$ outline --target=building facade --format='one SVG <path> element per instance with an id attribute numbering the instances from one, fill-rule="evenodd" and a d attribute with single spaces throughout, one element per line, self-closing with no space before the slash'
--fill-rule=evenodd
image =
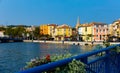
<path id="1" fill-rule="evenodd" d="M 0 31 L 0 37 L 5 37 L 4 32 L 6 31 Z"/>
<path id="2" fill-rule="evenodd" d="M 115 21 L 111 24 L 110 23 L 109 30 L 109 35 L 113 40 L 114 41 L 118 40 L 119 38 L 120 40 L 120 19 Z"/>
<path id="3" fill-rule="evenodd" d="M 93 39 L 92 38 L 93 30 L 93 26 L 90 24 L 81 24 L 78 29 L 78 32 L 80 41 L 92 41 Z"/>
<path id="4" fill-rule="evenodd" d="M 48 35 L 49 35 L 53 38 L 55 38 L 55 29 L 57 26 L 57 24 L 48 24 Z"/>
<path id="5" fill-rule="evenodd" d="M 72 28 L 69 26 L 65 24 L 58 26 L 55 28 L 55 40 L 61 41 L 62 40 L 70 40 L 70 38 L 72 35 Z"/>
<path id="6" fill-rule="evenodd" d="M 108 25 L 104 23 L 101 23 L 94 22 L 87 24 L 83 24 L 79 25 L 78 31 L 79 33 L 79 35 L 82 39 L 82 41 L 102 41 L 107 40 L 107 36 L 109 31 L 108 30 Z"/>
<path id="7" fill-rule="evenodd" d="M 44 25 L 40 25 L 40 34 L 43 35 L 48 35 L 49 34 L 48 31 L 48 25 L 46 24 L 42 24 Z"/>
<path id="8" fill-rule="evenodd" d="M 93 25 L 93 40 L 96 41 L 106 41 L 108 39 L 107 35 L 109 34 L 109 30 L 108 25 L 104 23 L 93 22 L 89 24 Z"/>

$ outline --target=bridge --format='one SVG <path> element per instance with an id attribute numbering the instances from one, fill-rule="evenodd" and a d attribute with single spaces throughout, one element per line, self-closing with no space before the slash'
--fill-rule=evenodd
<path id="1" fill-rule="evenodd" d="M 23 42 L 23 39 L 15 38 L 4 37 L 0 37 L 0 43 L 4 43 L 13 42 Z"/>
<path id="2" fill-rule="evenodd" d="M 120 60 L 120 52 L 116 52 L 115 50 L 117 49 L 115 48 L 120 49 L 120 44 L 118 44 L 116 45 L 110 46 L 106 48 L 103 48 L 99 50 L 88 52 L 84 54 L 82 54 L 68 58 L 54 62 L 52 62 L 48 64 L 46 64 L 32 68 L 30 68 L 30 69 L 18 72 L 19 73 L 40 73 L 53 69 L 58 67 L 63 66 L 69 63 L 74 59 L 79 60 L 85 64 L 86 66 L 86 73 L 120 73 L 120 62 L 119 64 Z M 104 53 L 102 56 L 96 57 L 95 58 L 90 60 L 90 57 L 92 57 L 100 53 Z"/>

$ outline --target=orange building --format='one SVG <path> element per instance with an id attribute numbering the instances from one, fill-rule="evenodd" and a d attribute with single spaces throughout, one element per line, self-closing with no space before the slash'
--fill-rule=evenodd
<path id="1" fill-rule="evenodd" d="M 48 25 L 46 24 L 42 25 L 40 25 L 40 34 L 43 35 L 48 35 L 49 34 L 48 31 Z"/>

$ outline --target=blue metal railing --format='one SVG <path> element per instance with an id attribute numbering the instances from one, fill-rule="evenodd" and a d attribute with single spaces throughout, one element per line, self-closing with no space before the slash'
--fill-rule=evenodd
<path id="1" fill-rule="evenodd" d="M 114 54 L 113 52 L 113 54 L 109 51 L 112 49 L 113 49 L 118 46 L 120 47 L 120 44 L 117 45 L 111 46 L 109 46 L 109 47 L 94 51 L 88 52 L 84 54 L 82 54 L 72 57 L 61 60 L 54 62 L 52 62 L 48 64 L 46 64 L 32 68 L 30 68 L 30 69 L 18 72 L 19 73 L 39 73 L 53 69 L 57 67 L 62 66 L 69 63 L 70 62 L 74 59 L 79 60 L 80 60 L 87 65 L 86 69 L 87 73 L 120 73 L 120 62 L 119 64 L 120 60 L 120 53 L 116 53 Z M 89 59 L 89 57 L 97 55 L 99 53 L 101 53 L 104 52 L 104 55 L 99 57 L 98 58 L 91 61 L 89 61 L 88 57 Z"/>

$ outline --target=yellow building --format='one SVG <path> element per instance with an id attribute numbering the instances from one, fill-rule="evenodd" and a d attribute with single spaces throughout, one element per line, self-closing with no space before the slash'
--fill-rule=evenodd
<path id="1" fill-rule="evenodd" d="M 55 28 L 58 26 L 55 24 L 48 24 L 48 35 L 49 35 L 54 38 L 55 38 Z"/>
<path id="2" fill-rule="evenodd" d="M 79 24 L 78 32 L 79 36 L 83 39 L 80 40 L 85 41 L 93 41 L 92 34 L 93 36 L 93 25 L 89 24 L 81 24 L 80 26 Z"/>
<path id="3" fill-rule="evenodd" d="M 55 40 L 70 40 L 70 38 L 72 35 L 72 28 L 69 26 L 65 24 L 59 26 L 57 26 L 55 30 Z"/>
<path id="4" fill-rule="evenodd" d="M 109 32 L 110 36 L 113 36 L 117 38 L 120 38 L 120 20 L 116 20 L 118 21 L 113 22 L 113 24 L 110 24 L 109 29 L 110 34 Z M 113 40 L 118 40 L 116 39 L 115 39 Z"/>
<path id="5" fill-rule="evenodd" d="M 49 34 L 48 31 L 48 25 L 46 24 L 42 25 L 40 25 L 40 34 L 43 35 L 48 35 Z"/>

